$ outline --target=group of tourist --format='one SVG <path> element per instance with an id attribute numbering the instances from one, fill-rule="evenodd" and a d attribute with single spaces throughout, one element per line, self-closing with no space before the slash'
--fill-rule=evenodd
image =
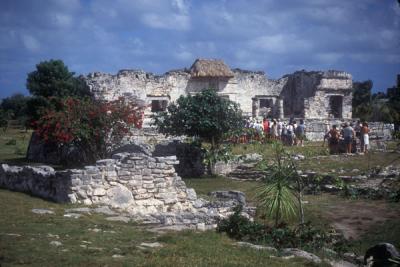
<path id="1" fill-rule="evenodd" d="M 357 122 L 356 125 L 347 122 L 342 124 L 339 129 L 337 125 L 333 125 L 331 129 L 329 129 L 329 125 L 327 125 L 327 131 L 324 137 L 324 145 L 326 140 L 328 140 L 329 149 L 331 154 L 336 154 L 340 152 L 339 147 L 340 142 L 344 142 L 345 150 L 344 152 L 349 154 L 357 151 L 357 139 L 359 140 L 360 148 L 360 152 L 368 153 L 369 143 L 369 131 L 368 123 L 364 122 L 363 123 Z"/>
<path id="2" fill-rule="evenodd" d="M 245 127 L 256 131 L 257 135 L 254 139 L 261 140 L 280 140 L 285 144 L 291 146 L 296 145 L 300 146 L 304 146 L 304 141 L 306 132 L 306 128 L 303 120 L 300 120 L 300 122 L 298 125 L 295 120 L 292 119 L 287 122 L 279 119 L 272 119 L 264 118 L 263 120 L 259 120 L 248 118 Z"/>

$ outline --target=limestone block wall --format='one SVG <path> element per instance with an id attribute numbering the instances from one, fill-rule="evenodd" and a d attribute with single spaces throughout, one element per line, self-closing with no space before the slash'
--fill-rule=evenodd
<path id="1" fill-rule="evenodd" d="M 27 166 L 23 167 L 9 166 L 3 163 L 0 168 L 0 187 L 17 191 L 26 192 L 30 194 L 60 202 L 91 204 L 106 204 L 133 214 L 152 214 L 160 212 L 168 212 L 189 211 L 193 209 L 192 204 L 197 198 L 195 191 L 187 187 L 175 171 L 174 165 L 179 163 L 175 156 L 163 157 L 152 157 L 135 153 L 121 153 L 116 155 L 111 159 L 98 160 L 95 166 L 87 166 L 83 169 L 71 169 L 63 171 L 55 171 L 50 166 L 33 167 Z"/>
<path id="2" fill-rule="evenodd" d="M 342 120 L 336 119 L 325 120 L 313 119 L 305 119 L 306 131 L 306 135 L 308 140 L 315 141 L 322 141 L 328 125 L 331 127 L 336 124 L 338 127 L 345 122 L 351 123 L 353 121 L 346 119 Z M 376 139 L 387 140 L 392 138 L 392 132 L 395 127 L 391 124 L 386 124 L 379 122 L 369 122 L 370 134 L 370 139 Z"/>
<path id="3" fill-rule="evenodd" d="M 352 78 L 350 74 L 340 71 L 298 71 L 292 74 L 286 75 L 277 80 L 270 79 L 262 72 L 233 69 L 234 77 L 229 78 L 217 77 L 192 77 L 187 69 L 169 71 L 163 75 L 156 75 L 139 70 L 121 70 L 115 75 L 100 73 L 91 73 L 84 79 L 97 99 L 112 100 L 122 96 L 129 98 L 142 100 L 147 104 L 151 104 L 151 100 L 161 100 L 169 102 L 176 101 L 181 95 L 194 94 L 205 88 L 216 88 L 219 95 L 226 97 L 239 104 L 243 112 L 247 116 L 253 115 L 253 106 L 257 107 L 259 99 L 272 99 L 273 103 L 271 115 L 275 117 L 281 116 L 283 108 L 285 117 L 328 118 L 329 108 L 329 95 L 343 96 L 342 107 L 342 118 L 351 118 L 351 100 Z M 149 107 L 145 112 L 146 116 L 152 112 Z M 283 99 L 283 107 L 278 103 Z"/>

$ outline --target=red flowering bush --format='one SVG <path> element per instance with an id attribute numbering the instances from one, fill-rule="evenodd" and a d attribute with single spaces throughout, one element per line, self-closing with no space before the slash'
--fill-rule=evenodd
<path id="1" fill-rule="evenodd" d="M 111 148 L 121 143 L 122 139 L 129 134 L 131 127 L 141 128 L 143 119 L 143 109 L 128 101 L 123 98 L 113 101 L 96 101 L 88 98 L 84 99 L 70 97 L 63 99 L 58 99 L 57 108 L 44 110 L 39 120 L 33 123 L 36 133 L 46 142 L 55 144 L 59 147 L 66 146 L 72 146 L 83 152 L 88 162 L 94 161 L 98 159 L 106 157 Z"/>

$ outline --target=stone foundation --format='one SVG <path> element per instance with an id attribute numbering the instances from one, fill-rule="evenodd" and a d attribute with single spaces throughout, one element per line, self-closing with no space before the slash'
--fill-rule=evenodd
<path id="1" fill-rule="evenodd" d="M 128 153 L 115 154 L 113 159 L 98 160 L 94 166 L 87 166 L 83 169 L 71 169 L 63 171 L 55 171 L 49 166 L 35 167 L 13 167 L 3 164 L 0 170 L 0 186 L 8 189 L 30 193 L 59 202 L 65 202 L 89 204 L 109 204 L 114 207 L 126 210 L 132 214 L 138 213 L 143 214 L 171 211 L 190 211 L 192 207 L 191 202 L 197 199 L 195 191 L 186 187 L 185 183 L 181 179 L 175 172 L 174 165 L 179 163 L 174 156 L 168 157 L 150 157 L 142 154 Z"/>
<path id="2" fill-rule="evenodd" d="M 124 214 L 129 214 L 133 220 L 145 223 L 172 225 L 178 224 L 200 229 L 215 227 L 218 220 L 231 214 L 231 208 L 238 203 L 230 201 L 211 202 L 198 198 L 194 189 L 187 188 L 183 180 L 177 174 L 174 167 L 178 162 L 176 156 L 154 157 L 139 153 L 120 153 L 114 155 L 112 159 L 98 160 L 94 166 L 87 166 L 82 169 L 70 169 L 62 171 L 56 171 L 48 166 L 27 166 L 21 167 L 4 164 L 0 165 L 0 187 L 29 194 L 58 202 L 71 203 L 79 203 L 87 205 L 107 205 Z M 255 212 L 252 208 L 245 207 L 246 214 Z"/>

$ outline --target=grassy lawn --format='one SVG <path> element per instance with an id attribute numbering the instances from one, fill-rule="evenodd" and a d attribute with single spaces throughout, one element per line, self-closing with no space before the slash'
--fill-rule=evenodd
<path id="1" fill-rule="evenodd" d="M 378 166 L 383 167 L 392 164 L 400 164 L 400 154 L 396 152 L 390 152 L 372 151 L 366 155 L 357 155 L 347 156 L 342 154 L 336 157 L 323 157 L 329 155 L 326 145 L 323 148 L 321 142 L 306 142 L 304 147 L 285 147 L 286 151 L 291 154 L 301 154 L 306 157 L 304 160 L 298 161 L 299 169 L 304 171 L 309 170 L 315 171 L 321 173 L 338 173 L 340 170 L 340 175 L 354 174 L 353 170 L 358 169 L 359 173 L 365 173 L 369 170 Z M 233 146 L 233 154 L 254 153 L 258 153 L 263 155 L 264 159 L 268 160 L 272 158 L 273 152 L 270 144 L 242 144 Z M 389 147 L 395 147 L 396 142 L 389 142 Z"/>
<path id="2" fill-rule="evenodd" d="M 5 131 L 1 130 L 0 137 L 0 162 L 4 162 L 12 164 L 16 164 L 23 163 L 25 160 L 26 153 L 31 134 L 31 131 L 27 131 L 13 128 L 10 128 Z"/>
<path id="3" fill-rule="evenodd" d="M 85 215 L 78 219 L 63 217 L 64 209 L 75 206 L 52 203 L 26 195 L 5 190 L 0 190 L 0 266 L 158 266 L 314 266 L 300 259 L 285 260 L 274 257 L 270 254 L 236 246 L 234 241 L 221 234 L 210 231 L 200 233 L 192 231 L 161 233 L 150 232 L 144 226 L 107 221 L 104 216 L 95 214 Z M 305 196 L 305 214 L 307 220 L 322 228 L 327 228 L 333 225 L 351 235 L 350 249 L 360 255 L 369 247 L 379 242 L 390 242 L 400 248 L 400 204 L 358 199 L 354 200 L 345 199 L 339 196 L 327 194 Z M 357 174 L 365 172 L 374 167 L 400 163 L 399 153 L 386 153 L 373 151 L 367 156 L 315 157 L 327 155 L 327 148 L 318 143 L 306 143 L 306 147 L 291 147 L 287 148 L 290 153 L 306 155 L 306 159 L 298 162 L 300 169 L 331 173 L 350 174 L 355 169 L 360 170 Z M 194 188 L 199 196 L 207 198 L 209 192 L 219 190 L 239 190 L 245 193 L 249 202 L 256 205 L 255 194 L 260 182 L 244 181 L 236 181 L 221 177 L 197 178 L 185 179 L 187 186 Z M 12 128 L 0 136 L 0 162 L 12 164 L 21 164 L 26 163 L 24 158 L 31 133 Z M 253 153 L 262 154 L 267 161 L 272 156 L 271 145 L 250 144 L 233 146 L 234 154 Z M 151 249 L 144 249 L 137 247 L 143 242 L 157 242 L 163 243 L 163 248 Z M 38 215 L 31 212 L 31 208 L 44 208 L 53 210 L 55 215 Z M 51 241 L 59 241 L 63 245 L 57 246 L 50 245 Z"/>
<path id="4" fill-rule="evenodd" d="M 174 232 L 159 234 L 147 231 L 144 227 L 137 225 L 106 221 L 102 215 L 85 215 L 78 219 L 67 218 L 63 217 L 64 209 L 74 206 L 53 203 L 19 193 L 0 190 L 0 266 L 7 266 L 316 266 L 298 258 L 288 260 L 271 257 L 269 253 L 236 246 L 234 241 L 221 234 L 210 231 L 200 233 L 192 231 Z M 143 242 L 160 242 L 164 247 L 155 249 L 142 249 L 137 246 Z M 44 208 L 53 210 L 55 215 L 39 215 L 31 212 L 31 208 Z M 63 244 L 59 246 L 50 245 L 51 241 L 58 241 Z M 124 256 L 119 258 L 112 255 L 119 255 Z"/>
<path id="5" fill-rule="evenodd" d="M 198 196 L 208 199 L 208 193 L 219 190 L 236 190 L 244 192 L 246 195 L 246 199 L 251 202 L 255 202 L 255 195 L 256 189 L 260 186 L 260 182 L 246 181 L 238 181 L 230 179 L 220 176 L 215 176 L 217 177 L 200 178 L 184 179 L 187 186 L 195 189 Z"/>

